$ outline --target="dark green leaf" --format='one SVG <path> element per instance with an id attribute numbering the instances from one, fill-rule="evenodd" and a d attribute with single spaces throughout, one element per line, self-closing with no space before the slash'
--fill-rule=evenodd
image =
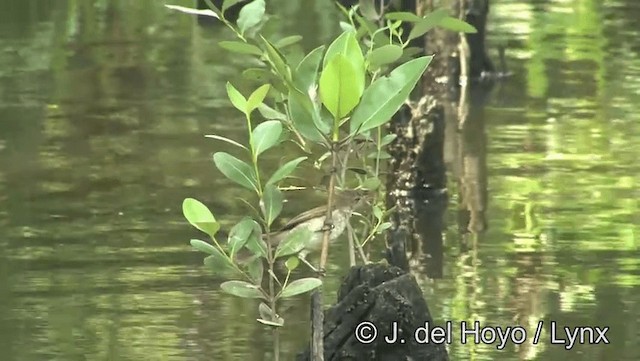
<path id="1" fill-rule="evenodd" d="M 385 14 L 385 18 L 389 20 L 398 20 L 408 22 L 419 22 L 423 19 L 421 17 L 413 13 L 409 12 L 393 12 Z"/>
<path id="2" fill-rule="evenodd" d="M 473 26 L 462 20 L 455 18 L 446 16 L 439 23 L 439 27 L 445 28 L 445 29 L 457 32 L 468 33 L 477 33 L 477 29 Z"/>
<path id="3" fill-rule="evenodd" d="M 261 284 L 262 282 L 264 270 L 264 266 L 263 261 L 261 258 L 256 258 L 248 264 L 247 269 L 248 272 L 252 280 L 257 284 Z"/>
<path id="4" fill-rule="evenodd" d="M 183 214 L 189 223 L 196 228 L 206 233 L 213 238 L 220 228 L 220 226 L 207 206 L 195 199 L 191 198 L 186 198 L 183 202 L 182 206 Z"/>
<path id="5" fill-rule="evenodd" d="M 276 48 L 281 49 L 288 46 L 292 45 L 301 41 L 303 37 L 299 35 L 293 35 L 281 39 L 277 41 L 274 45 Z"/>
<path id="6" fill-rule="evenodd" d="M 363 95 L 362 100 L 355 110 L 350 120 L 350 130 L 351 134 L 361 133 L 367 130 L 375 128 L 387 122 L 404 103 L 426 69 L 433 56 L 427 56 L 418 58 L 401 65 L 395 69 L 387 76 L 378 79 L 366 89 Z"/>
<path id="7" fill-rule="evenodd" d="M 258 188 L 255 174 L 253 168 L 244 162 L 229 154 L 224 152 L 216 152 L 213 157 L 215 165 L 227 178 L 240 185 L 248 189 L 256 191 Z"/>
<path id="8" fill-rule="evenodd" d="M 324 105 L 334 117 L 340 119 L 348 115 L 357 105 L 362 95 L 364 85 L 362 76 L 362 82 L 359 81 L 359 75 L 351 62 L 343 54 L 336 54 L 324 69 L 321 75 L 319 85 L 320 97 Z"/>
<path id="9" fill-rule="evenodd" d="M 283 55 L 279 52 L 276 47 L 263 37 L 261 37 L 265 45 L 267 52 L 267 56 L 277 74 L 286 82 L 284 83 L 290 83 L 291 79 L 291 75 L 290 70 L 287 64 Z"/>
<path id="10" fill-rule="evenodd" d="M 239 16 L 237 23 L 239 29 L 241 34 L 259 24 L 263 17 L 265 12 L 265 0 L 253 0 L 253 1 L 244 6 L 240 11 Z"/>
<path id="11" fill-rule="evenodd" d="M 213 245 L 204 241 L 196 239 L 191 239 L 190 242 L 191 246 L 195 249 L 201 252 L 206 253 L 213 255 L 213 254 L 220 253 L 220 251 Z"/>
<path id="12" fill-rule="evenodd" d="M 241 148 L 245 150 L 248 150 L 245 146 L 235 141 L 225 137 L 217 135 L 205 135 L 205 137 L 223 141 L 233 145 Z"/>
<path id="13" fill-rule="evenodd" d="M 264 303 L 260 303 L 259 307 L 258 308 L 259 314 L 261 318 L 267 320 L 271 320 L 277 318 L 277 314 L 267 305 Z"/>
<path id="14" fill-rule="evenodd" d="M 220 15 L 215 12 L 211 10 L 206 9 L 202 10 L 173 5 L 165 5 L 167 8 L 185 13 L 189 14 L 206 16 L 213 17 L 220 19 Z"/>
<path id="15" fill-rule="evenodd" d="M 227 92 L 228 96 L 232 103 L 236 108 L 244 113 L 245 113 L 246 107 L 246 100 L 244 96 L 229 82 L 227 82 L 226 85 Z"/>
<path id="16" fill-rule="evenodd" d="M 244 298 L 265 298 L 262 292 L 258 288 L 257 286 L 247 282 L 241 281 L 228 281 L 221 284 L 221 289 L 225 292 L 229 294 Z"/>
<path id="17" fill-rule="evenodd" d="M 283 204 L 283 196 L 280 190 L 275 186 L 270 184 L 265 186 L 263 197 L 261 201 L 261 207 L 266 223 L 270 226 L 271 224 L 278 216 L 282 210 Z"/>
<path id="18" fill-rule="evenodd" d="M 275 253 L 275 258 L 286 256 L 300 252 L 311 239 L 312 233 L 308 228 L 305 227 L 292 230 L 283 241 L 279 243 Z"/>
<path id="19" fill-rule="evenodd" d="M 220 252 L 221 251 L 215 250 L 218 252 L 205 258 L 203 261 L 204 266 L 206 267 L 215 274 L 226 274 L 238 275 L 238 270 L 233 265 L 231 260 Z"/>
<path id="20" fill-rule="evenodd" d="M 280 121 L 274 120 L 269 120 L 262 123 L 255 127 L 252 133 L 253 149 L 256 155 L 257 156 L 277 144 L 280 138 L 282 131 L 282 125 Z"/>
<path id="21" fill-rule="evenodd" d="M 247 106 L 246 113 L 249 114 L 259 106 L 264 100 L 270 88 L 270 84 L 264 84 L 257 89 L 251 94 L 247 100 Z"/>
<path id="22" fill-rule="evenodd" d="M 369 63 L 371 68 L 376 69 L 384 65 L 392 63 L 399 59 L 402 56 L 403 50 L 401 46 L 389 44 L 375 49 L 370 53 L 368 57 Z"/>
<path id="23" fill-rule="evenodd" d="M 317 128 L 313 113 L 314 107 L 309 98 L 303 94 L 294 89 L 292 89 L 289 93 L 288 99 L 289 113 L 291 119 L 297 131 L 305 138 L 318 143 L 324 139 L 322 133 L 327 134 L 329 131 L 329 127 L 325 126 L 322 132 Z"/>
<path id="24" fill-rule="evenodd" d="M 319 67 L 325 47 L 321 46 L 316 48 L 306 55 L 298 65 L 295 70 L 294 83 L 297 89 L 304 93 L 308 93 L 310 88 L 315 86 L 317 83 L 317 78 Z"/>
<path id="25" fill-rule="evenodd" d="M 363 181 L 361 185 L 362 188 L 369 190 L 373 190 L 377 189 L 380 185 L 381 184 L 380 179 L 373 177 L 372 178 L 368 178 Z"/>
<path id="26" fill-rule="evenodd" d="M 274 173 L 266 183 L 268 185 L 275 184 L 289 175 L 290 175 L 301 162 L 307 159 L 307 157 L 300 157 L 286 163 L 276 170 Z"/>
<path id="27" fill-rule="evenodd" d="M 262 50 L 256 46 L 244 42 L 234 41 L 221 41 L 218 45 L 224 49 L 237 53 L 244 54 L 258 55 L 258 56 L 262 55 Z"/>
<path id="28" fill-rule="evenodd" d="M 256 223 L 256 227 L 249 238 L 249 239 L 245 246 L 248 249 L 255 255 L 259 257 L 266 258 L 267 254 L 267 245 L 262 238 L 262 233 L 260 228 Z"/>
<path id="29" fill-rule="evenodd" d="M 448 14 L 448 10 L 445 8 L 441 8 L 430 13 L 418 22 L 415 25 L 411 31 L 408 39 L 410 40 L 421 36 L 436 26 L 438 26 L 443 18 L 445 18 Z"/>
<path id="30" fill-rule="evenodd" d="M 286 298 L 305 293 L 314 289 L 322 285 L 322 281 L 317 278 L 303 278 L 292 282 L 283 289 L 280 295 L 281 298 Z"/>

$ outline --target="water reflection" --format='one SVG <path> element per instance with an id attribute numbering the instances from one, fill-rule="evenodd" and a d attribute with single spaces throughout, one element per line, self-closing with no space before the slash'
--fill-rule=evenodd
<path id="1" fill-rule="evenodd" d="M 217 280 L 201 269 L 201 257 L 188 248 L 186 239 L 199 236 L 182 222 L 179 206 L 184 197 L 195 195 L 226 216 L 225 228 L 242 214 L 235 197 L 247 195 L 226 183 L 213 168 L 209 154 L 225 147 L 201 137 L 214 131 L 241 140 L 243 124 L 225 101 L 224 82 L 237 77 L 245 62 L 220 51 L 212 42 L 230 37 L 219 28 L 199 28 L 193 18 L 171 14 L 155 1 L 12 1 L 0 13 L 0 234 L 0 346 L 5 360 L 180 360 L 231 359 L 262 360 L 270 348 L 268 335 L 255 322 L 255 304 L 218 294 Z M 523 324 L 530 330 L 539 319 L 575 325 L 610 325 L 611 347 L 579 347 L 571 353 L 547 343 L 496 350 L 494 345 L 450 345 L 452 359 L 635 360 L 640 356 L 638 345 L 640 266 L 638 249 L 640 118 L 634 108 L 640 101 L 640 71 L 637 22 L 640 6 L 634 1 L 498 1 L 493 4 L 489 30 L 491 44 L 506 43 L 509 65 L 516 75 L 493 90 L 488 108 L 472 110 L 485 120 L 486 147 L 469 148 L 486 169 L 487 204 L 478 215 L 481 227 L 472 227 L 467 249 L 460 246 L 457 197 L 464 193 L 451 176 L 452 203 L 448 211 L 443 279 L 423 284 L 433 315 L 440 320 L 477 320 L 495 325 Z M 285 34 L 295 30 L 305 36 L 307 49 L 328 38 L 337 27 L 324 16 L 332 4 L 319 1 L 307 9 L 288 1 L 272 2 L 280 16 L 276 31 Z M 289 304 L 284 350 L 291 355 L 306 343 L 306 301 L 301 299 Z M 347 264 L 344 252 L 335 252 L 335 264 Z M 328 290 L 336 289 L 338 277 L 329 279 Z"/>

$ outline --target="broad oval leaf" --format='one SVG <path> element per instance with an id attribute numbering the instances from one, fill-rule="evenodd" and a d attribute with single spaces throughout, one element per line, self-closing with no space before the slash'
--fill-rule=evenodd
<path id="1" fill-rule="evenodd" d="M 262 55 L 262 50 L 258 47 L 254 45 L 248 43 L 236 41 L 222 41 L 217 44 L 224 49 L 237 53 L 241 54 Z"/>
<path id="2" fill-rule="evenodd" d="M 388 44 L 374 49 L 368 56 L 369 64 L 370 68 L 376 69 L 384 65 L 392 63 L 399 59 L 403 55 L 403 50 L 400 46 L 392 44 Z"/>
<path id="3" fill-rule="evenodd" d="M 257 191 L 257 183 L 255 174 L 253 168 L 246 163 L 231 155 L 225 152 L 218 152 L 213 155 L 213 159 L 216 166 L 228 179 L 248 189 Z"/>
<path id="4" fill-rule="evenodd" d="M 167 8 L 185 13 L 190 14 L 196 15 L 207 16 L 217 18 L 219 19 L 220 17 L 218 14 L 211 10 L 207 9 L 202 10 L 198 9 L 195 9 L 181 6 L 173 5 L 165 5 Z"/>
<path id="5" fill-rule="evenodd" d="M 264 270 L 264 266 L 262 258 L 256 258 L 250 262 L 247 266 L 247 270 L 252 280 L 257 284 L 261 284 L 262 282 Z"/>
<path id="6" fill-rule="evenodd" d="M 183 202 L 182 207 L 183 215 L 192 226 L 206 233 L 211 237 L 214 237 L 217 232 L 220 228 L 220 226 L 211 212 L 206 205 L 195 199 L 191 198 L 186 198 Z"/>
<path id="7" fill-rule="evenodd" d="M 246 108 L 246 104 L 247 102 L 244 96 L 229 82 L 227 82 L 226 85 L 227 93 L 230 100 L 234 106 L 236 108 L 244 113 L 245 113 Z"/>
<path id="8" fill-rule="evenodd" d="M 313 105 L 307 96 L 301 93 L 295 89 L 291 89 L 288 96 L 289 115 L 297 130 L 305 139 L 316 142 L 320 142 L 324 139 L 323 134 L 327 134 L 329 130 L 329 127 L 319 130 L 314 120 L 313 109 Z"/>
<path id="9" fill-rule="evenodd" d="M 325 70 L 329 63 L 334 59 L 336 55 L 341 54 L 352 64 L 354 71 L 354 81 L 353 88 L 357 90 L 355 92 L 357 100 L 361 96 L 365 86 L 365 60 L 358 42 L 356 38 L 356 34 L 352 31 L 347 31 L 342 34 L 332 42 L 328 48 L 323 61 L 323 70 Z"/>
<path id="10" fill-rule="evenodd" d="M 394 141 L 397 137 L 397 134 L 387 134 L 381 139 L 380 144 L 381 147 L 389 144 Z"/>
<path id="11" fill-rule="evenodd" d="M 259 106 L 264 100 L 270 88 L 270 84 L 264 84 L 258 88 L 251 94 L 247 100 L 247 104 L 246 113 L 249 114 Z"/>
<path id="12" fill-rule="evenodd" d="M 262 230 L 260 226 L 256 223 L 254 226 L 254 230 L 249 238 L 249 239 L 245 245 L 245 248 L 251 251 L 255 255 L 259 257 L 266 258 L 268 249 L 267 250 L 267 245 L 262 236 Z"/>
<path id="13" fill-rule="evenodd" d="M 299 266 L 300 260 L 298 257 L 293 256 L 288 258 L 285 264 L 286 267 L 290 272 L 294 270 Z"/>
<path id="14" fill-rule="evenodd" d="M 265 298 L 263 294 L 256 285 L 247 282 L 234 280 L 235 281 L 228 281 L 221 284 L 221 289 L 225 292 L 229 294 L 244 298 Z"/>
<path id="15" fill-rule="evenodd" d="M 291 255 L 300 252 L 309 242 L 312 236 L 312 232 L 308 228 L 304 227 L 290 231 L 289 233 L 283 241 L 279 243 L 276 249 L 275 256 L 277 258 Z"/>
<path id="16" fill-rule="evenodd" d="M 366 179 L 362 182 L 361 187 L 368 190 L 375 190 L 379 188 L 381 184 L 380 178 L 372 177 Z"/>
<path id="17" fill-rule="evenodd" d="M 248 150 L 245 146 L 233 140 L 222 136 L 216 135 L 205 135 L 206 138 L 209 138 L 223 141 L 233 145 L 241 148 L 245 150 Z"/>
<path id="18" fill-rule="evenodd" d="M 299 42 L 303 39 L 303 37 L 299 35 L 293 35 L 281 39 L 276 42 L 275 42 L 274 46 L 280 49 L 295 44 Z"/>
<path id="19" fill-rule="evenodd" d="M 244 34 L 249 29 L 254 27 L 260 23 L 265 13 L 265 0 L 254 0 L 243 7 L 240 11 L 237 23 L 239 29 L 241 34 Z"/>
<path id="20" fill-rule="evenodd" d="M 397 111 L 408 98 L 410 93 L 425 71 L 433 56 L 425 56 L 410 61 L 397 67 L 387 76 L 378 79 L 366 89 L 363 95 L 362 100 L 353 113 L 350 120 L 350 131 L 352 135 L 366 131 L 377 127 L 387 122 Z"/>
<path id="21" fill-rule="evenodd" d="M 281 298 L 286 298 L 305 293 L 321 286 L 323 282 L 317 278 L 302 278 L 292 282 L 283 289 L 280 295 Z"/>
<path id="22" fill-rule="evenodd" d="M 439 26 L 448 30 L 465 33 L 477 33 L 477 29 L 470 24 L 462 20 L 452 17 L 446 16 L 439 22 Z"/>
<path id="23" fill-rule="evenodd" d="M 218 251 L 219 252 L 204 258 L 203 262 L 204 266 L 215 274 L 239 275 L 238 269 L 233 265 L 231 260 L 227 257 Z"/>
<path id="24" fill-rule="evenodd" d="M 278 143 L 282 132 L 282 125 L 280 121 L 273 120 L 269 120 L 262 123 L 255 127 L 252 133 L 253 150 L 257 156 L 269 149 Z"/>
<path id="25" fill-rule="evenodd" d="M 417 22 L 413 28 L 410 32 L 408 39 L 410 40 L 421 36 L 436 26 L 438 26 L 442 20 L 448 15 L 448 9 L 444 8 L 440 8 L 428 14 L 418 22 Z"/>
<path id="26" fill-rule="evenodd" d="M 324 69 L 321 75 L 319 85 L 320 97 L 327 110 L 336 118 L 341 119 L 350 113 L 357 105 L 362 95 L 363 83 L 359 81 L 357 71 L 349 60 L 343 54 L 336 54 Z"/>
<path id="27" fill-rule="evenodd" d="M 307 157 L 300 157 L 286 163 L 276 170 L 266 183 L 268 185 L 275 184 L 286 177 L 290 175 L 301 162 L 307 159 Z"/>
<path id="28" fill-rule="evenodd" d="M 380 17 L 377 11 L 376 10 L 376 6 L 379 2 L 375 0 L 359 0 L 359 9 L 360 11 L 367 19 L 372 20 L 378 20 Z"/>
<path id="29" fill-rule="evenodd" d="M 269 227 L 272 223 L 279 215 L 282 210 L 283 204 L 283 197 L 282 192 L 275 186 L 271 184 L 265 186 L 262 199 L 260 203 L 263 214 L 266 222 Z"/>

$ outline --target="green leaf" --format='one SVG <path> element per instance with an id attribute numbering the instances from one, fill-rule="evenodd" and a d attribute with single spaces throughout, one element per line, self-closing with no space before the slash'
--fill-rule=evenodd
<path id="1" fill-rule="evenodd" d="M 378 20 L 380 17 L 376 10 L 375 6 L 378 2 L 374 0 L 359 0 L 359 9 L 360 11 L 367 19 L 372 20 Z"/>
<path id="2" fill-rule="evenodd" d="M 242 248 L 248 241 L 257 224 L 254 220 L 248 217 L 244 217 L 241 221 L 232 228 L 229 233 L 228 240 L 230 251 L 230 255 L 232 258 L 236 255 L 238 250 Z"/>
<path id="3" fill-rule="evenodd" d="M 289 115 L 296 129 L 306 139 L 316 142 L 321 142 L 324 138 L 322 134 L 327 134 L 329 131 L 329 127 L 324 127 L 323 131 L 319 130 L 314 120 L 313 109 L 313 105 L 308 97 L 295 89 L 291 89 L 288 96 Z"/>
<path id="4" fill-rule="evenodd" d="M 238 270 L 234 267 L 231 260 L 219 251 L 216 248 L 216 253 L 206 257 L 203 261 L 204 266 L 216 274 L 230 272 L 233 274 L 238 274 Z"/>
<path id="5" fill-rule="evenodd" d="M 321 75 L 319 85 L 320 97 L 327 110 L 336 118 L 340 119 L 346 116 L 355 108 L 359 101 L 363 90 L 362 83 L 359 84 L 357 72 L 352 63 L 342 54 L 336 54 L 324 69 Z"/>
<path id="6" fill-rule="evenodd" d="M 244 113 L 245 113 L 246 107 L 246 100 L 244 96 L 229 82 L 227 82 L 226 85 L 227 92 L 228 96 L 232 103 L 236 108 Z"/>
<path id="7" fill-rule="evenodd" d="M 309 242 L 312 236 L 312 232 L 306 227 L 303 227 L 290 231 L 286 238 L 278 244 L 275 254 L 275 258 L 286 256 L 300 252 Z"/>
<path id="8" fill-rule="evenodd" d="M 243 145 L 235 141 L 225 137 L 217 135 L 205 135 L 205 137 L 223 141 L 233 145 L 241 148 L 248 151 L 248 149 Z"/>
<path id="9" fill-rule="evenodd" d="M 235 157 L 225 152 L 218 152 L 214 154 L 213 159 L 216 166 L 227 178 L 240 185 L 248 189 L 256 191 L 258 190 L 256 176 L 252 167 Z"/>
<path id="10" fill-rule="evenodd" d="M 286 298 L 305 293 L 321 286 L 323 282 L 317 278 L 302 278 L 292 282 L 283 289 L 280 295 L 281 298 Z"/>
<path id="11" fill-rule="evenodd" d="M 244 42 L 234 41 L 222 41 L 217 44 L 222 48 L 240 54 L 262 55 L 262 50 L 256 46 Z"/>
<path id="12" fill-rule="evenodd" d="M 418 22 L 416 24 L 411 31 L 408 38 L 410 40 L 421 36 L 436 26 L 440 24 L 441 20 L 445 18 L 448 14 L 448 9 L 442 8 L 434 11 L 430 13 Z"/>
<path id="13" fill-rule="evenodd" d="M 275 75 L 267 69 L 263 68 L 250 68 L 245 70 L 244 70 L 242 74 L 244 78 L 257 81 L 264 84 L 270 82 L 275 79 Z"/>
<path id="14" fill-rule="evenodd" d="M 408 22 L 419 22 L 423 19 L 421 17 L 413 13 L 409 12 L 393 12 L 385 14 L 385 18 L 389 20 L 398 20 Z"/>
<path id="15" fill-rule="evenodd" d="M 278 322 L 271 321 L 264 319 L 257 319 L 257 321 L 265 325 L 275 327 L 282 327 L 284 324 L 284 319 L 280 318 L 279 317 Z"/>
<path id="16" fill-rule="evenodd" d="M 439 26 L 448 30 L 465 33 L 477 33 L 477 29 L 473 26 L 462 20 L 452 17 L 446 16 L 439 22 Z"/>
<path id="17" fill-rule="evenodd" d="M 377 159 L 375 158 L 382 160 L 391 158 L 391 156 L 388 152 L 384 151 L 381 151 L 379 155 L 377 152 L 373 152 L 367 155 L 367 158 L 370 159 Z"/>
<path id="18" fill-rule="evenodd" d="M 265 13 L 265 0 L 254 0 L 243 7 L 240 11 L 237 23 L 239 29 L 241 34 L 259 24 L 263 17 Z"/>
<path id="19" fill-rule="evenodd" d="M 262 320 L 276 320 L 276 322 L 270 321 L 267 322 L 274 323 L 280 326 L 284 324 L 284 320 L 273 311 L 270 307 L 263 303 L 261 303 L 258 308 L 259 314 Z M 264 323 L 267 324 L 269 323 Z"/>
<path id="20" fill-rule="evenodd" d="M 364 57 L 354 32 L 350 31 L 351 32 L 345 32 L 333 41 L 328 48 L 323 61 L 323 72 L 326 71 L 326 68 L 331 60 L 335 58 L 336 55 L 341 54 L 352 64 L 354 81 L 351 87 L 356 90 L 353 97 L 360 99 L 365 86 L 365 66 Z"/>
<path id="21" fill-rule="evenodd" d="M 325 47 L 321 46 L 316 48 L 307 54 L 298 65 L 295 70 L 293 80 L 295 87 L 303 93 L 308 93 L 310 88 L 316 85 L 319 67 Z"/>
<path id="22" fill-rule="evenodd" d="M 216 18 L 220 19 L 220 15 L 215 12 L 211 10 L 206 9 L 202 10 L 185 7 L 181 6 L 173 5 L 165 5 L 167 8 L 189 14 L 207 16 Z"/>
<path id="23" fill-rule="evenodd" d="M 368 57 L 369 63 L 371 68 L 376 69 L 383 65 L 392 63 L 399 59 L 402 56 L 403 50 L 401 46 L 390 44 L 379 47 L 375 49 L 370 53 Z"/>
<path id="24" fill-rule="evenodd" d="M 233 280 L 235 281 L 228 281 L 221 284 L 221 289 L 225 292 L 232 295 L 244 298 L 264 298 L 263 294 L 256 285 L 246 282 Z"/>
<path id="25" fill-rule="evenodd" d="M 261 284 L 262 282 L 264 270 L 264 266 L 263 261 L 261 258 L 256 258 L 248 264 L 247 269 L 248 272 L 252 280 L 257 284 Z"/>
<path id="26" fill-rule="evenodd" d="M 385 222 L 381 224 L 380 225 L 376 232 L 379 234 L 390 228 L 391 228 L 392 224 L 391 222 Z"/>
<path id="27" fill-rule="evenodd" d="M 266 185 L 275 184 L 289 175 L 290 175 L 301 162 L 307 159 L 307 157 L 300 157 L 286 163 L 276 170 L 266 183 Z"/>
<path id="28" fill-rule="evenodd" d="M 266 258 L 267 254 L 267 245 L 264 241 L 262 237 L 262 230 L 256 222 L 254 230 L 249 238 L 249 239 L 245 245 L 245 248 L 249 249 L 253 254 L 259 257 Z"/>
<path id="29" fill-rule="evenodd" d="M 303 37 L 299 35 L 293 35 L 281 39 L 277 41 L 274 45 L 276 48 L 281 49 L 299 42 L 303 39 Z"/>
<path id="30" fill-rule="evenodd" d="M 270 89 L 270 84 L 264 84 L 255 90 L 249 97 L 247 101 L 246 107 L 246 114 L 250 114 L 254 110 L 263 102 L 267 94 Z"/>
<path id="31" fill-rule="evenodd" d="M 373 190 L 378 189 L 378 188 L 381 184 L 380 179 L 373 177 L 372 178 L 368 178 L 363 181 L 361 185 L 362 188 L 369 190 Z"/>
<path id="32" fill-rule="evenodd" d="M 264 190 L 262 199 L 260 203 L 263 214 L 266 222 L 269 227 L 272 223 L 278 216 L 282 210 L 283 204 L 283 196 L 281 192 L 278 188 L 273 185 L 267 185 Z"/>
<path id="33" fill-rule="evenodd" d="M 183 202 L 182 206 L 183 214 L 189 223 L 196 228 L 206 233 L 213 238 L 220 228 L 220 226 L 207 206 L 195 199 L 191 198 L 186 198 Z"/>
<path id="34" fill-rule="evenodd" d="M 287 268 L 290 272 L 296 269 L 299 265 L 300 261 L 298 257 L 292 256 L 294 257 L 289 257 L 289 258 L 285 263 L 286 268 Z"/>
<path id="35" fill-rule="evenodd" d="M 274 120 L 270 120 L 262 123 L 255 127 L 252 133 L 253 150 L 257 156 L 277 144 L 280 138 L 282 131 L 282 125 L 280 121 Z"/>
<path id="36" fill-rule="evenodd" d="M 236 4 L 241 2 L 245 0 L 224 0 L 222 6 L 222 11 L 224 12 L 229 8 Z"/>
<path id="37" fill-rule="evenodd" d="M 191 239 L 190 242 L 191 246 L 197 250 L 201 252 L 211 254 L 220 253 L 220 251 L 214 246 L 204 241 L 196 239 Z"/>
<path id="38" fill-rule="evenodd" d="M 265 45 L 267 52 L 267 57 L 273 66 L 277 74 L 288 84 L 291 80 L 291 75 L 290 70 L 287 64 L 283 55 L 278 51 L 276 47 L 263 37 L 261 37 Z"/>
<path id="39" fill-rule="evenodd" d="M 397 138 L 397 134 L 387 134 L 381 139 L 380 144 L 381 147 L 389 144 L 394 140 Z"/>
<path id="40" fill-rule="evenodd" d="M 380 220 L 383 218 L 384 214 L 382 210 L 379 206 L 377 206 L 377 205 L 373 207 L 373 213 L 376 218 L 376 219 Z"/>
<path id="41" fill-rule="evenodd" d="M 433 56 L 425 56 L 410 61 L 397 67 L 387 76 L 378 79 L 367 88 L 363 95 L 362 100 L 353 113 L 350 120 L 350 131 L 352 135 L 372 129 L 386 123 L 404 103 L 425 71 Z"/>
<path id="42" fill-rule="evenodd" d="M 286 121 L 288 117 L 284 114 L 274 109 L 263 103 L 258 106 L 258 110 L 260 113 L 265 119 L 272 120 Z"/>

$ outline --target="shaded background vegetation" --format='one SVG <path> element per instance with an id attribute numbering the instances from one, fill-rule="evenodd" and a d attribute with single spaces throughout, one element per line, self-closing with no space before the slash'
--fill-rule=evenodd
<path id="1" fill-rule="evenodd" d="M 93 0 L 73 1 L 8 0 L 0 3 L 0 315 L 0 345 L 3 360 L 183 360 L 234 359 L 262 360 L 269 347 L 264 329 L 255 323 L 255 304 L 217 293 L 218 281 L 201 267 L 201 256 L 190 250 L 187 240 L 195 235 L 181 218 L 180 203 L 185 196 L 197 196 L 223 215 L 227 226 L 242 216 L 244 209 L 235 197 L 246 196 L 216 173 L 210 155 L 225 146 L 202 137 L 213 132 L 241 139 L 243 123 L 226 99 L 224 84 L 228 79 L 243 85 L 239 74 L 247 64 L 216 46 L 217 41 L 232 38 L 222 27 L 199 27 L 193 17 L 172 13 L 156 1 Z M 487 105 L 474 110 L 485 123 L 486 155 L 488 182 L 487 230 L 476 233 L 458 228 L 458 184 L 453 163 L 450 178 L 450 205 L 446 219 L 444 271 L 441 280 L 418 276 L 433 314 L 440 321 L 478 320 L 491 325 L 532 324 L 543 318 L 565 324 L 610 326 L 611 346 L 579 346 L 570 352 L 546 342 L 498 351 L 492 345 L 450 345 L 451 357 L 456 360 L 637 360 L 640 356 L 640 215 L 638 177 L 640 173 L 640 42 L 640 3 L 633 0 L 494 0 L 489 20 L 488 49 L 504 43 L 512 78 L 494 88 Z M 267 6 L 276 17 L 268 25 L 273 35 L 303 34 L 306 51 L 338 34 L 338 16 L 331 2 L 271 0 Z M 295 352 L 307 342 L 306 298 L 298 298 L 288 312 L 284 351 Z M 348 263 L 344 252 L 334 251 L 325 294 L 330 302 Z M 321 175 L 308 163 L 295 184 L 316 185 Z M 291 211 L 305 209 L 309 195 L 293 193 Z M 179 5 L 194 6 L 192 1 L 174 1 Z M 290 56 L 303 53 L 293 46 Z M 275 168 L 279 154 L 271 154 Z"/>

